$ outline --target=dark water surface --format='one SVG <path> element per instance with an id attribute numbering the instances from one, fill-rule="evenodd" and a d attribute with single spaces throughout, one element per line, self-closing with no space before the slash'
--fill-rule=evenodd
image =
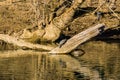
<path id="1" fill-rule="evenodd" d="M 78 49 L 81 49 L 85 51 L 85 54 L 79 57 L 76 57 L 68 55 L 51 55 L 45 52 L 41 52 L 29 50 L 4 51 L 0 51 L 0 80 L 120 80 L 120 43 L 114 43 L 116 42 L 110 43 L 109 43 L 101 41 L 91 41 L 93 42 L 88 42 L 84 44 L 79 46 Z"/>
<path id="2" fill-rule="evenodd" d="M 82 63 L 87 65 L 93 68 L 94 69 L 96 69 L 101 75 L 102 78 L 103 76 L 103 80 L 120 80 L 120 41 L 118 40 L 114 40 L 110 41 L 104 41 L 106 42 L 100 41 L 96 41 L 88 42 L 81 46 L 79 47 L 82 49 L 87 53 L 79 58 L 79 59 Z"/>

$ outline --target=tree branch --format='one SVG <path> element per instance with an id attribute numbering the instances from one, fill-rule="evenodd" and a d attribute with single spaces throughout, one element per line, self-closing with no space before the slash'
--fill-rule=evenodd
<path id="1" fill-rule="evenodd" d="M 104 31 L 104 29 L 105 25 L 103 24 L 99 24 L 93 27 L 91 27 L 84 31 L 74 36 L 68 40 L 67 41 L 64 45 L 63 44 L 61 48 L 59 47 L 57 47 L 49 52 L 50 53 L 56 53 L 54 54 L 59 53 L 68 53 L 75 49 L 76 47 L 90 39 L 96 36 L 100 33 L 102 32 L 100 31 Z"/>
<path id="2" fill-rule="evenodd" d="M 51 50 L 55 47 L 52 46 L 44 45 L 33 44 L 20 39 L 18 39 L 14 37 L 8 35 L 2 34 L 0 34 L 0 40 L 2 40 L 8 43 L 10 43 L 16 45 L 20 47 L 26 47 L 32 49 L 46 50 Z"/>

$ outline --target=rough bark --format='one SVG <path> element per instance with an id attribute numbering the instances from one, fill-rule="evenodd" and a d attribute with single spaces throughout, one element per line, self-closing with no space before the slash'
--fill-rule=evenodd
<path id="1" fill-rule="evenodd" d="M 37 37 L 38 38 L 43 41 L 52 41 L 53 42 L 59 38 L 62 30 L 65 28 L 66 28 L 67 24 L 71 22 L 73 19 L 74 14 L 77 9 L 80 5 L 81 3 L 82 5 L 83 0 L 75 0 L 70 8 L 65 11 L 67 12 L 65 12 L 59 16 L 54 18 L 50 23 L 51 24 L 46 24 L 45 28 L 44 29 L 40 28 L 43 26 L 39 26 L 39 28 L 35 33 L 35 31 L 33 32 L 27 31 L 29 30 L 24 30 L 23 34 L 19 37 L 22 38 L 24 39 L 29 37 L 29 39 L 32 38 L 34 38 L 34 33 Z M 39 38 L 39 35 L 43 35 L 41 36 Z M 27 36 L 26 33 L 29 33 Z M 37 33 L 36 32 L 39 32 L 39 34 Z"/>
<path id="2" fill-rule="evenodd" d="M 55 47 L 47 45 L 43 45 L 33 44 L 20 39 L 14 37 L 8 36 L 10 35 L 0 34 L 0 40 L 2 40 L 8 43 L 10 43 L 18 46 L 24 48 L 25 47 L 31 49 L 44 50 L 51 50 Z"/>
<path id="3" fill-rule="evenodd" d="M 67 41 L 64 45 L 61 46 L 63 47 L 58 47 L 49 52 L 50 53 L 68 53 L 75 49 L 75 48 L 84 42 L 88 40 L 93 37 L 94 37 L 100 33 L 102 32 L 100 31 L 104 31 L 105 25 L 103 24 L 99 24 L 93 27 L 90 27 L 90 28 L 74 36 L 70 39 L 68 40 Z"/>
<path id="4" fill-rule="evenodd" d="M 42 50 L 40 49 L 48 50 L 52 50 L 48 53 L 68 53 L 72 51 L 73 50 L 82 43 L 97 35 L 102 31 L 104 30 L 104 26 L 106 25 L 103 24 L 99 24 L 86 30 L 78 34 L 71 38 L 72 39 L 67 40 L 67 42 L 60 47 L 55 48 L 55 45 L 54 47 L 52 46 L 47 46 L 43 45 L 33 44 L 17 38 L 13 37 L 8 35 L 0 34 L 0 40 L 2 40 L 8 43 L 11 43 L 20 47 L 26 47 L 32 49 L 37 49 Z"/>

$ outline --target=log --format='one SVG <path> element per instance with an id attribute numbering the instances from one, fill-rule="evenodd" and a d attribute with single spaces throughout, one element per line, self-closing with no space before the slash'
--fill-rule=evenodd
<path id="1" fill-rule="evenodd" d="M 54 54 L 59 53 L 69 53 L 76 48 L 76 47 L 90 39 L 96 36 L 101 33 L 101 32 L 105 30 L 105 25 L 103 24 L 99 24 L 93 27 L 91 27 L 84 31 L 74 36 L 68 40 L 66 42 L 63 46 L 62 44 L 62 47 L 57 47 L 49 52 L 49 53 L 53 53 L 51 54 L 56 53 Z"/>
<path id="2" fill-rule="evenodd" d="M 8 43 L 16 45 L 20 47 L 25 47 L 31 49 L 44 50 L 51 50 L 56 47 L 53 46 L 47 45 L 34 44 L 29 42 L 24 41 L 24 40 L 13 37 L 5 34 L 0 34 L 0 40 L 1 40 Z"/>

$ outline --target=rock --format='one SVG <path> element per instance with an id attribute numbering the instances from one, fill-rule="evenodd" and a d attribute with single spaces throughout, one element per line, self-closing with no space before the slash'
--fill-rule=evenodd
<path id="1" fill-rule="evenodd" d="M 52 24 L 48 25 L 44 30 L 45 30 L 45 33 L 42 38 L 45 42 L 45 40 L 54 42 L 54 41 L 58 39 L 61 33 L 61 30 L 54 25 Z"/>
<path id="2" fill-rule="evenodd" d="M 79 57 L 85 54 L 86 53 L 82 50 L 76 50 L 72 52 L 71 55 L 75 57 Z"/>
<path id="3" fill-rule="evenodd" d="M 44 35 L 45 31 L 42 29 L 38 29 L 33 32 L 29 32 L 31 31 L 25 29 L 23 32 L 23 33 L 20 37 L 20 38 L 30 42 L 34 42 L 39 39 Z"/>

